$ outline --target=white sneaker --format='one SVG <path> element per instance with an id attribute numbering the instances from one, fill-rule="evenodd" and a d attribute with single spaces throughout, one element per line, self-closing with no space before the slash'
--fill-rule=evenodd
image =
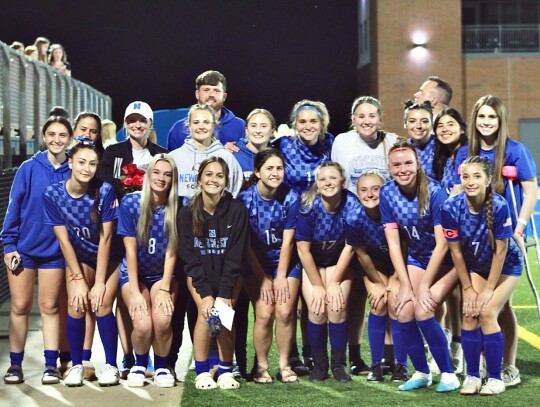
<path id="1" fill-rule="evenodd" d="M 98 384 L 103 387 L 112 386 L 119 384 L 119 372 L 118 368 L 107 363 L 103 368 L 100 375 L 98 380 Z"/>
<path id="2" fill-rule="evenodd" d="M 488 396 L 497 395 L 505 391 L 505 384 L 503 380 L 496 379 L 492 378 L 489 378 L 487 382 L 481 387 L 479 394 L 483 396 Z"/>
<path id="3" fill-rule="evenodd" d="M 457 377 L 454 373 L 441 373 L 440 381 L 435 391 L 438 393 L 442 393 L 449 392 L 459 389 L 460 385 L 459 379 Z"/>
<path id="4" fill-rule="evenodd" d="M 457 342 L 451 342 L 450 347 L 450 355 L 453 369 L 455 374 L 459 374 L 463 372 L 464 357 L 461 343 Z"/>
<path id="5" fill-rule="evenodd" d="M 432 373 L 427 374 L 422 372 L 416 371 L 411 377 L 408 381 L 398 387 L 398 390 L 403 391 L 409 391 L 427 387 L 431 386 L 432 382 Z"/>
<path id="6" fill-rule="evenodd" d="M 64 385 L 71 387 L 78 387 L 83 385 L 84 369 L 83 365 L 75 365 L 68 370 L 64 379 Z"/>
<path id="7" fill-rule="evenodd" d="M 460 391 L 461 396 L 462 395 L 471 395 L 478 394 L 481 388 L 482 384 L 482 380 L 478 377 L 468 375 L 465 379 L 462 387 Z"/>
<path id="8" fill-rule="evenodd" d="M 504 364 L 501 374 L 502 375 L 502 379 L 506 387 L 509 387 L 514 386 L 520 383 L 521 383 L 520 374 L 520 373 L 516 366 L 508 364 Z"/>
<path id="9" fill-rule="evenodd" d="M 142 387 L 145 385 L 146 375 L 146 367 L 142 366 L 133 366 L 130 370 L 130 372 L 127 377 L 127 382 L 129 387 Z"/>
<path id="10" fill-rule="evenodd" d="M 175 380 L 173 375 L 172 375 L 168 369 L 164 368 L 158 368 L 154 373 L 153 380 L 154 384 L 158 387 L 165 388 L 175 387 Z"/>

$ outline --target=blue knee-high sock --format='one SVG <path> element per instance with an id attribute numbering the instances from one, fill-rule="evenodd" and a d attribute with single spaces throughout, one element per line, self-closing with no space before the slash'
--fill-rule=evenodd
<path id="1" fill-rule="evenodd" d="M 347 347 L 348 321 L 345 321 L 341 323 L 335 323 L 329 322 L 329 334 L 331 349 L 334 352 L 341 352 L 345 353 Z"/>
<path id="2" fill-rule="evenodd" d="M 482 349 L 482 337 L 480 329 L 468 330 L 462 328 L 461 335 L 462 347 L 465 360 L 467 365 L 468 375 L 480 378 L 479 368 L 480 360 L 480 356 Z"/>
<path id="3" fill-rule="evenodd" d="M 103 317 L 96 316 L 96 321 L 100 335 L 104 350 L 106 359 L 106 363 L 117 368 L 117 364 L 116 360 L 117 356 L 118 332 L 116 320 L 115 315 L 111 312 Z"/>
<path id="4" fill-rule="evenodd" d="M 424 336 L 432 354 L 442 374 L 443 373 L 453 373 L 447 339 L 442 328 L 434 317 L 433 317 L 423 321 L 417 321 L 418 325 Z"/>
<path id="5" fill-rule="evenodd" d="M 386 328 L 386 315 L 382 316 L 377 316 L 370 312 L 368 319 L 368 337 L 370 346 L 372 361 L 372 367 L 381 362 L 381 361 L 384 356 L 384 340 Z"/>
<path id="6" fill-rule="evenodd" d="M 202 361 L 195 361 L 195 371 L 197 375 L 201 374 L 202 373 L 209 372 L 210 368 L 209 362 L 207 358 L 206 360 Z"/>
<path id="7" fill-rule="evenodd" d="M 224 362 L 226 361 L 219 360 L 218 371 L 218 375 L 220 375 L 224 373 L 228 373 L 232 372 L 233 368 L 233 364 L 232 361 Z"/>
<path id="8" fill-rule="evenodd" d="M 211 353 L 208 355 L 208 359 L 210 367 L 212 367 L 218 365 L 219 365 L 219 355 L 216 353 L 209 352 Z"/>
<path id="9" fill-rule="evenodd" d="M 135 358 L 136 360 L 135 365 L 138 366 L 143 367 L 146 369 L 148 366 L 149 356 L 149 352 L 148 352 L 144 354 L 139 354 L 135 353 Z"/>
<path id="10" fill-rule="evenodd" d="M 155 370 L 162 368 L 166 368 L 167 367 L 168 359 L 168 355 L 166 356 L 159 356 L 154 353 L 154 366 Z"/>
<path id="11" fill-rule="evenodd" d="M 83 361 L 90 361 L 92 354 L 92 350 L 90 349 L 83 349 L 82 357 Z"/>
<path id="12" fill-rule="evenodd" d="M 74 318 L 68 315 L 66 324 L 67 336 L 68 344 L 69 344 L 72 361 L 73 366 L 82 364 L 83 356 L 83 349 L 85 333 L 85 320 L 84 316 L 80 318 Z"/>
<path id="13" fill-rule="evenodd" d="M 57 350 L 44 350 L 45 367 L 50 367 L 48 366 L 56 367 L 57 365 L 57 361 L 59 353 L 59 351 Z"/>
<path id="14" fill-rule="evenodd" d="M 392 335 L 394 350 L 394 355 L 398 364 L 400 364 L 404 366 L 408 366 L 407 359 L 407 352 L 404 345 L 403 338 L 400 332 L 401 327 L 398 321 L 390 318 L 392 330 Z"/>
<path id="15" fill-rule="evenodd" d="M 486 362 L 486 367 L 490 378 L 501 379 L 501 365 L 503 357 L 503 351 L 504 341 L 503 336 L 501 331 L 491 334 L 483 334 L 483 343 L 484 351 Z"/>
<path id="16" fill-rule="evenodd" d="M 311 347 L 312 352 L 317 353 L 327 353 L 327 347 L 328 327 L 326 322 L 322 324 L 316 324 L 308 320 L 307 326 L 309 339 Z"/>
<path id="17" fill-rule="evenodd" d="M 416 321 L 415 320 L 407 322 L 400 323 L 399 321 L 400 327 L 399 331 L 403 339 L 404 347 L 411 360 L 414 367 L 417 371 L 428 374 L 430 373 L 426 357 L 422 335 Z"/>
<path id="18" fill-rule="evenodd" d="M 10 356 L 11 366 L 16 366 L 14 365 L 22 366 L 22 364 L 24 357 L 24 352 L 10 352 Z"/>

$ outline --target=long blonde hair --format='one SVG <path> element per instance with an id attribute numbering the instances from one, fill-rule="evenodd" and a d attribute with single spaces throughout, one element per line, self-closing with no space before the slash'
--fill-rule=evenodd
<path id="1" fill-rule="evenodd" d="M 167 235 L 169 240 L 167 250 L 170 251 L 177 251 L 179 244 L 177 225 L 178 195 L 178 171 L 174 160 L 166 154 L 158 154 L 152 158 L 144 177 L 143 185 L 141 193 L 140 210 L 140 215 L 137 226 L 137 240 L 139 244 L 144 245 L 148 243 L 150 229 L 153 221 L 152 194 L 151 183 L 150 178 L 156 164 L 160 161 L 165 161 L 169 163 L 172 169 L 172 182 L 165 207 L 164 231 Z"/>
<path id="2" fill-rule="evenodd" d="M 301 204 L 302 210 L 307 212 L 311 211 L 315 199 L 320 193 L 317 185 L 319 177 L 320 171 L 324 168 L 329 167 L 333 167 L 339 172 L 342 182 L 346 181 L 345 180 L 345 173 L 342 165 L 336 162 L 328 161 L 321 164 L 316 168 L 314 173 L 315 177 L 315 181 L 312 185 L 310 189 L 302 194 L 301 200 Z"/>

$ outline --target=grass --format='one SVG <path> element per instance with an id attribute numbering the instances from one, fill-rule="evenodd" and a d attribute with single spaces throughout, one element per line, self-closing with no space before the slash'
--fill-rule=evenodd
<path id="1" fill-rule="evenodd" d="M 536 405 L 540 396 L 540 350 L 520 338 L 519 343 L 517 365 L 521 373 L 522 385 L 511 388 L 497 397 L 461 396 L 456 392 L 448 394 L 436 394 L 433 387 L 411 392 L 399 392 L 397 388 L 398 384 L 390 383 L 387 377 L 384 383 L 376 384 L 368 383 L 365 377 L 354 377 L 349 384 L 340 384 L 331 379 L 321 383 L 313 384 L 306 378 L 300 378 L 300 383 L 287 385 L 276 382 L 271 385 L 261 385 L 242 381 L 240 390 L 230 391 L 217 390 L 205 391 L 197 391 L 194 386 L 194 373 L 190 372 L 186 378 L 185 387 L 181 402 L 182 406 L 287 406 L 296 406 L 300 407 L 369 405 L 378 406 L 442 406 L 466 406 L 513 405 Z M 537 313 L 535 300 L 524 272 L 515 293 L 513 302 L 519 325 L 540 338 L 540 320 Z M 531 249 L 530 257 L 536 287 L 540 290 L 540 272 Z M 274 344 L 271 354 L 271 364 L 274 368 L 270 372 L 274 378 L 277 371 L 277 352 Z M 365 361 L 369 362 L 370 358 L 366 335 L 365 334 L 361 353 Z M 248 350 L 248 361 L 252 359 L 253 352 Z M 251 342 L 252 338 L 248 336 L 248 347 L 252 347 Z M 434 376 L 434 382 L 438 382 L 438 376 Z"/>

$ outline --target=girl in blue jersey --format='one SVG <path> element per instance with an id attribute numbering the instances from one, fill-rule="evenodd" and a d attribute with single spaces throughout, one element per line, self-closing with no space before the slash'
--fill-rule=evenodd
<path id="1" fill-rule="evenodd" d="M 248 217 L 246 208 L 229 193 L 225 190 L 229 179 L 228 166 L 222 157 L 211 157 L 201 162 L 197 175 L 198 191 L 188 206 L 183 207 L 180 214 L 180 254 L 185 264 L 189 290 L 197 306 L 198 316 L 194 333 L 194 356 L 196 374 L 195 385 L 197 389 L 204 390 L 220 387 L 222 389 L 237 389 L 239 384 L 234 378 L 232 372 L 233 368 L 234 334 L 224 326 L 216 333 L 209 330 L 210 318 L 218 306 L 234 308 L 242 284 L 241 273 L 242 260 L 248 236 Z M 209 372 L 210 368 L 208 357 L 211 338 L 209 334 L 216 338 L 219 352 L 218 378 L 216 383 Z"/>
<path id="2" fill-rule="evenodd" d="M 2 240 L 4 247 L 4 261 L 6 265 L 11 298 L 11 306 L 9 328 L 10 352 L 11 365 L 4 377 L 5 384 L 18 384 L 24 381 L 22 366 L 36 276 L 39 275 L 39 300 L 42 322 L 45 363 L 46 368 L 42 378 L 42 384 L 60 383 L 60 376 L 56 367 L 59 344 L 59 295 L 64 288 L 65 262 L 51 226 L 44 224 L 43 192 L 49 185 L 70 178 L 70 173 L 65 148 L 70 144 L 73 133 L 70 123 L 66 119 L 59 117 L 50 117 L 42 128 L 42 135 L 46 151 L 36 153 L 32 158 L 21 164 L 14 178 L 2 233 Z"/>
<path id="3" fill-rule="evenodd" d="M 282 154 L 274 148 L 268 148 L 256 154 L 253 173 L 238 197 L 248 209 L 251 229 L 251 245 L 248 251 L 248 261 L 252 274 L 247 276 L 245 286 L 255 306 L 254 343 L 258 364 L 254 369 L 253 380 L 257 383 L 271 383 L 272 379 L 269 373 L 268 355 L 272 341 L 274 320 L 276 320 L 276 336 L 279 352 L 279 372 L 277 378 L 284 383 L 297 382 L 297 375 L 290 367 L 289 354 L 294 332 L 296 303 L 300 285 L 301 271 L 295 251 L 294 237 L 300 202 L 300 196 L 283 183 L 285 163 Z"/>
<path id="4" fill-rule="evenodd" d="M 327 347 L 328 330 L 331 344 L 331 370 L 335 379 L 343 383 L 352 380 L 345 369 L 346 365 L 345 357 L 348 325 L 346 309 L 327 307 L 327 291 L 331 282 L 336 281 L 337 287 L 332 287 L 333 292 L 339 292 L 344 303 L 348 301 L 352 277 L 349 263 L 352 256 L 351 246 L 345 246 L 344 225 L 345 216 L 360 205 L 356 196 L 344 188 L 345 177 L 343 169 L 338 163 L 326 162 L 315 169 L 315 183 L 309 191 L 302 195 L 302 208 L 299 215 L 295 237 L 297 242 L 298 253 L 303 267 L 302 292 L 309 308 L 308 332 L 313 356 L 313 367 L 310 374 L 310 380 L 316 382 L 326 379 L 329 365 Z M 381 280 L 380 292 L 384 298 L 385 290 Z M 339 274 L 338 280 L 333 276 Z"/>
<path id="5" fill-rule="evenodd" d="M 504 167 L 515 167 L 517 171 L 517 182 L 514 182 L 514 193 L 517 205 L 517 212 L 511 209 L 510 214 L 514 230 L 514 238 L 518 243 L 522 242 L 527 223 L 531 216 L 537 201 L 537 190 L 536 165 L 528 149 L 522 144 L 510 138 L 508 128 L 506 110 L 501 100 L 497 96 L 487 95 L 480 98 L 473 107 L 470 124 L 471 128 L 468 146 L 459 149 L 456 158 L 456 169 L 469 156 L 481 156 L 485 157 L 494 164 L 493 188 L 495 192 L 504 196 L 512 209 L 513 205 L 509 184 L 503 173 Z M 501 312 L 500 321 L 504 339 L 503 379 L 507 387 L 521 383 L 519 371 L 515 365 L 517 352 L 517 320 L 511 305 L 511 296 Z M 456 183 L 459 183 L 458 172 L 455 170 Z"/>
<path id="6" fill-rule="evenodd" d="M 140 387 L 144 385 L 150 347 L 153 346 L 154 360 L 154 384 L 160 387 L 174 387 L 175 378 L 166 367 L 172 338 L 171 322 L 178 286 L 173 276 L 179 244 L 176 222 L 178 202 L 177 180 L 178 176 L 174 160 L 165 154 L 158 154 L 151 159 L 145 174 L 142 191 L 126 195 L 122 201 L 119 213 L 118 232 L 123 238 L 126 252 L 120 267 L 120 286 L 132 319 L 133 327 L 132 340 L 136 361 L 127 377 L 129 387 Z"/>
<path id="7" fill-rule="evenodd" d="M 466 123 L 460 113 L 456 110 L 452 108 L 445 108 L 435 118 L 434 126 L 436 137 L 434 147 L 434 156 L 433 161 L 434 179 L 439 181 L 448 194 L 452 193 L 455 180 L 455 166 L 456 154 L 459 148 L 467 144 L 468 140 Z"/>
<path id="8" fill-rule="evenodd" d="M 315 181 L 314 173 L 317 166 L 329 160 L 334 137 L 328 130 L 330 119 L 326 105 L 320 101 L 302 100 L 293 105 L 290 115 L 290 123 L 295 135 L 279 137 L 274 144 L 281 152 L 285 159 L 285 176 L 284 183 L 300 195 L 309 190 Z M 294 371 L 300 375 L 308 375 L 311 362 L 311 352 L 307 337 L 307 306 L 301 294 L 302 303 L 301 318 L 302 335 L 304 339 L 303 354 L 306 365 L 299 358 L 297 345 L 295 338 L 291 349 L 290 362 Z"/>
<path id="9" fill-rule="evenodd" d="M 503 355 L 503 336 L 497 320 L 499 313 L 514 291 L 522 271 L 522 254 L 512 237 L 513 231 L 508 204 L 502 196 L 492 191 L 491 182 L 494 168 L 487 158 L 474 156 L 465 160 L 461 167 L 461 181 L 464 191 L 446 200 L 442 212 L 442 224 L 461 283 L 463 295 L 463 327 L 462 332 L 463 348 L 468 368 L 468 373 L 460 393 L 466 395 L 478 394 L 485 395 L 496 395 L 505 391 L 505 385 L 501 377 L 501 363 Z M 483 385 L 479 370 L 480 356 L 483 349 L 489 378 Z"/>
<path id="10" fill-rule="evenodd" d="M 395 307 L 394 295 L 399 291 L 399 282 L 394 270 L 389 254 L 379 207 L 380 191 L 385 179 L 375 170 L 369 170 L 358 177 L 358 195 L 361 205 L 347 215 L 345 227 L 345 235 L 348 243 L 353 249 L 362 268 L 365 272 L 363 276 L 365 286 L 370 294 L 371 311 L 369 315 L 368 326 L 368 335 L 372 359 L 371 371 L 367 377 L 368 381 L 380 382 L 384 380 L 384 365 L 394 366 L 394 360 L 386 360 L 383 366 L 382 359 L 387 357 L 385 353 L 385 335 L 387 324 L 387 313 L 390 317 L 394 352 L 397 363 L 393 369 L 391 381 L 396 382 L 403 382 L 409 379 L 407 363 L 407 357 L 402 338 L 399 332 L 400 327 L 395 312 Z M 393 294 L 387 296 L 388 305 L 385 301 L 379 301 L 372 291 L 380 289 L 380 280 L 385 290 Z M 329 299 L 333 305 L 339 297 L 331 295 Z M 342 301 L 338 301 L 337 306 L 343 306 Z"/>
<path id="11" fill-rule="evenodd" d="M 254 157 L 258 152 L 267 147 L 276 129 L 276 122 L 274 117 L 267 109 L 253 109 L 246 118 L 246 138 L 239 140 L 236 146 L 237 151 L 233 151 L 234 156 L 242 168 L 244 180 L 248 180 L 253 171 Z"/>
<path id="12" fill-rule="evenodd" d="M 408 381 L 398 388 L 405 391 L 431 386 L 432 377 L 427 364 L 422 337 L 422 333 L 441 372 L 441 380 L 435 391 L 444 392 L 456 390 L 459 386 L 459 382 L 452 369 L 447 341 L 444 333 L 434 316 L 435 310 L 457 282 L 457 272 L 445 257 L 448 248 L 440 224 L 440 208 L 447 196 L 440 184 L 426 176 L 420 164 L 414 148 L 408 141 L 398 140 L 389 151 L 389 169 L 394 179 L 383 186 L 380 195 L 381 220 L 384 225 L 391 260 L 400 280 L 400 289 L 395 298 L 395 306 L 400 324 L 399 330 L 416 371 Z M 400 232 L 407 242 L 408 255 L 405 263 L 403 258 Z"/>
<path id="13" fill-rule="evenodd" d="M 434 136 L 432 132 L 433 128 L 433 113 L 431 104 L 428 100 L 420 103 L 415 103 L 410 100 L 404 103 L 404 127 L 409 137 L 409 141 L 413 144 L 417 152 L 421 164 L 427 176 L 434 178 L 433 163 Z"/>
<path id="14" fill-rule="evenodd" d="M 116 360 L 117 340 L 118 336 L 116 322 L 112 309 L 118 286 L 118 266 L 122 255 L 111 248 L 117 216 L 117 199 L 113 188 L 110 184 L 99 182 L 95 177 L 98 164 L 98 152 L 92 144 L 78 143 L 70 151 L 69 165 L 72 171 L 70 179 L 49 186 L 44 193 L 45 218 L 47 225 L 52 225 L 67 263 L 66 274 L 68 299 L 67 336 L 71 354 L 72 364 L 64 379 L 64 384 L 68 386 L 81 386 L 83 382 L 83 346 L 85 335 L 85 310 L 91 310 L 96 313 L 96 318 L 106 357 L 106 364 L 99 378 L 99 384 L 103 386 L 118 385 L 119 376 Z"/>

